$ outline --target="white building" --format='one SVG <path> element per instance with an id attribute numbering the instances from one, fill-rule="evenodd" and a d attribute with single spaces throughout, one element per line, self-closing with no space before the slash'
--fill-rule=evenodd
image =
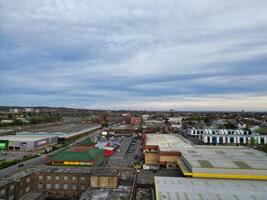
<path id="1" fill-rule="evenodd" d="M 206 144 L 248 144 L 252 143 L 253 139 L 256 144 L 267 144 L 267 135 L 259 135 L 258 133 L 252 132 L 248 130 L 244 130 L 238 129 L 234 130 L 226 129 L 187 129 L 187 134 L 194 137 L 198 137 L 200 140 Z"/>
<path id="2" fill-rule="evenodd" d="M 171 123 L 180 124 L 182 124 L 182 122 L 183 118 L 181 117 L 171 117 L 169 119 L 168 117 L 168 121 Z"/>
<path id="3" fill-rule="evenodd" d="M 12 113 L 19 113 L 19 109 L 17 108 L 12 108 L 14 109 L 10 109 L 9 112 Z"/>
<path id="4" fill-rule="evenodd" d="M 13 150 L 32 150 L 44 147 L 50 145 L 57 144 L 58 140 L 58 138 L 56 137 L 52 137 L 36 136 L 32 136 L 28 137 L 15 135 L 6 135 L 0 137 L 0 141 L 8 141 L 8 149 Z"/>

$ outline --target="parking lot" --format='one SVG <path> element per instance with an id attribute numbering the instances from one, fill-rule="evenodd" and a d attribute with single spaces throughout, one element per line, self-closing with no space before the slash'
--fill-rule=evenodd
<path id="1" fill-rule="evenodd" d="M 123 137 L 121 142 L 120 146 L 115 152 L 109 159 L 109 161 L 107 165 L 108 167 L 119 168 L 126 168 L 131 167 L 134 162 L 134 161 L 139 160 L 139 158 L 141 154 L 140 150 L 141 142 L 139 138 L 138 140 L 134 134 L 133 136 L 127 137 Z"/>

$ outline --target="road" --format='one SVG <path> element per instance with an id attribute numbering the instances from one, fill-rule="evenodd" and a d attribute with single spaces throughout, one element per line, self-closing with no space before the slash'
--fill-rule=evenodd
<path id="1" fill-rule="evenodd" d="M 46 158 L 49 154 L 50 155 L 54 154 L 61 150 L 63 148 L 59 149 L 50 153 L 28 160 L 7 168 L 0 170 L 0 178 L 1 178 L 12 175 L 14 173 L 20 171 L 25 170 L 32 167 L 36 165 L 42 164 L 46 162 Z M 93 132 L 89 135 L 79 139 L 72 143 L 67 146 L 68 147 L 70 147 L 76 144 L 89 137 L 91 138 L 98 134 L 102 130 L 98 130 Z M 22 168 L 17 166 L 21 164 L 23 164 Z M 65 148 L 67 147 L 62 147 Z"/>

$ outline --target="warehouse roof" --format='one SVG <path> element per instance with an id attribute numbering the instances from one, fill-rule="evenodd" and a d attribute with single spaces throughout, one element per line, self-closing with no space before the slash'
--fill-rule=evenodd
<path id="1" fill-rule="evenodd" d="M 221 146 L 196 146 L 194 149 L 184 150 L 182 152 L 183 157 L 190 162 L 191 167 L 204 168 L 220 168 L 241 169 L 265 169 L 267 174 L 267 154 L 263 152 L 251 148 L 243 147 Z"/>
<path id="2" fill-rule="evenodd" d="M 6 135 L 4 136 L 0 136 L 0 140 L 19 141 L 17 142 L 23 141 L 27 142 L 28 141 L 36 141 L 49 138 L 48 136 L 27 136 L 11 135 Z"/>
<path id="3" fill-rule="evenodd" d="M 267 193 L 267 181 L 256 181 L 236 180 L 214 179 L 197 179 L 191 178 L 169 177 L 155 177 L 155 188 L 157 200 L 178 200 L 176 199 L 185 200 L 198 200 L 203 199 L 208 200 L 212 200 L 216 199 L 221 200 L 258 200 L 262 200 L 266 199 Z"/>

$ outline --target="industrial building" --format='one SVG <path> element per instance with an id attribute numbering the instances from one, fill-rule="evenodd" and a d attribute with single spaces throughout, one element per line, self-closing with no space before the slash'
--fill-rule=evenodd
<path id="1" fill-rule="evenodd" d="M 185 140 L 185 139 L 178 135 L 172 134 L 144 134 L 144 147 L 143 147 L 145 163 L 143 166 L 144 169 L 157 169 L 161 167 L 164 168 L 177 168 L 177 160 L 181 155 L 181 150 L 185 148 L 190 148 L 192 147 L 190 143 Z"/>
<path id="2" fill-rule="evenodd" d="M 1 136 L 0 139 L 0 146 L 5 149 L 12 150 L 31 150 L 41 148 L 50 145 L 57 144 L 58 140 L 58 139 L 56 136 L 52 137 L 53 136 L 48 137 L 42 136 L 29 136 L 29 137 L 14 135 L 8 135 L 4 136 Z"/>
<path id="3" fill-rule="evenodd" d="M 235 180 L 213 179 L 199 179 L 176 177 L 155 177 L 155 191 L 157 200 L 169 199 L 170 200 L 175 199 L 180 200 L 184 199 L 189 200 L 237 200 L 265 200 L 267 195 L 267 182 L 263 181 L 242 180 Z"/>
<path id="4" fill-rule="evenodd" d="M 48 156 L 48 160 L 51 161 L 51 164 L 56 165 L 61 165 L 80 166 L 96 166 L 100 164 L 104 161 L 104 157 L 103 150 L 98 150 L 100 149 L 96 148 L 94 143 L 92 143 L 90 139 L 88 139 L 81 142 L 79 146 L 69 147 L 55 154 Z"/>
<path id="5" fill-rule="evenodd" d="M 252 132 L 248 130 L 236 129 L 238 130 L 220 129 L 187 129 L 187 134 L 194 137 L 198 137 L 203 143 L 208 144 L 248 144 L 252 143 L 252 139 L 256 144 L 267 144 L 267 135 L 259 135 L 258 133 Z"/>
<path id="6" fill-rule="evenodd" d="M 92 126 L 88 128 L 84 128 L 80 130 L 81 129 L 77 129 L 77 131 L 74 130 L 69 132 L 49 131 L 51 132 L 17 132 L 16 135 L 25 136 L 44 136 L 48 137 L 55 136 L 59 138 L 59 140 L 69 140 L 74 139 L 88 133 L 96 130 L 102 127 L 100 126 L 102 125 L 92 125 Z M 75 126 L 74 127 L 75 129 Z"/>
<path id="7" fill-rule="evenodd" d="M 194 145 L 184 138 L 178 135 L 170 134 L 147 134 L 145 139 L 144 150 L 144 156 L 145 160 L 144 169 L 167 168 L 175 168 L 177 163 L 184 176 L 206 178 L 219 178 L 240 179 L 244 179 L 267 180 L 267 157 L 266 153 L 247 147 L 237 146 L 218 146 Z"/>
<path id="8" fill-rule="evenodd" d="M 218 178 L 241 179 L 248 179 L 263 180 L 267 180 L 267 157 L 266 153 L 251 148 L 245 147 L 221 146 L 203 146 L 195 146 L 190 149 L 186 149 L 182 150 L 182 156 L 178 160 L 178 164 L 180 168 L 185 176 L 207 178 Z"/>

